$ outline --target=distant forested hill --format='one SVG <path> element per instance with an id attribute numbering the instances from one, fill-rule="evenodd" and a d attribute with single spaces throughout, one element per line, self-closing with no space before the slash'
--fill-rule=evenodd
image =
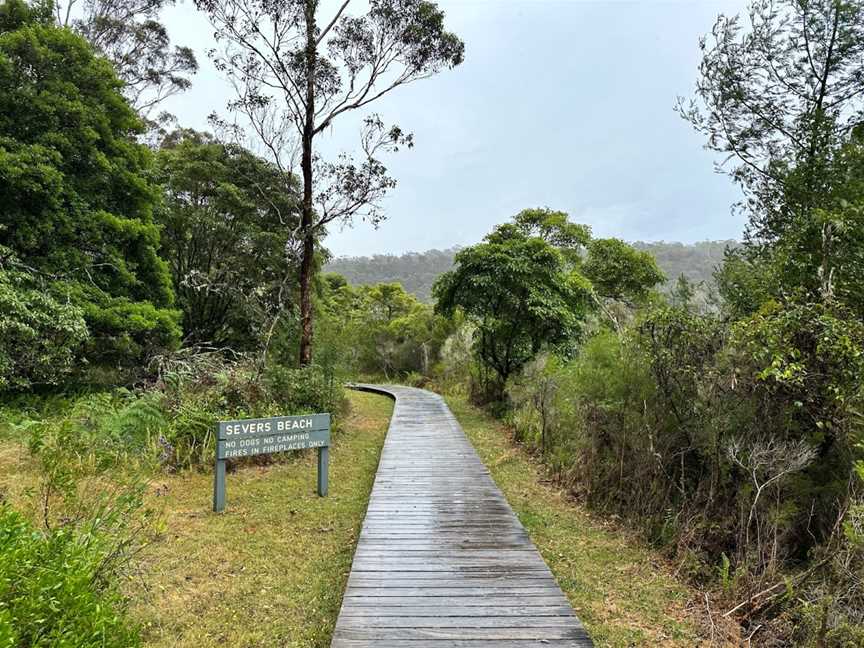
<path id="1" fill-rule="evenodd" d="M 455 247 L 445 250 L 431 250 L 421 253 L 410 252 L 402 255 L 376 255 L 369 257 L 343 257 L 335 258 L 325 266 L 325 271 L 341 274 L 353 285 L 363 285 L 390 282 L 400 282 L 406 291 L 412 293 L 422 301 L 431 302 L 431 294 L 432 286 L 436 278 L 453 267 L 453 259 L 459 248 Z"/>
<path id="2" fill-rule="evenodd" d="M 453 259 L 459 248 L 455 247 L 445 250 L 434 249 L 421 253 L 412 252 L 401 255 L 376 255 L 369 257 L 343 257 L 335 258 L 325 266 L 325 271 L 342 275 L 353 285 L 363 285 L 390 282 L 400 282 L 406 290 L 424 301 L 430 302 L 432 286 L 437 277 L 452 268 Z M 646 243 L 637 241 L 633 246 L 648 251 L 654 255 L 659 265 L 672 282 L 682 273 L 694 283 L 712 281 L 712 274 L 716 265 L 722 261 L 724 251 L 727 246 L 736 246 L 736 241 L 708 241 L 690 244 L 659 242 Z"/>
<path id="3" fill-rule="evenodd" d="M 739 244 L 733 240 L 724 241 L 707 241 L 690 244 L 685 244 L 674 242 L 633 242 L 634 247 L 650 252 L 655 258 L 658 264 L 670 281 L 674 281 L 682 274 L 693 283 L 703 282 L 708 283 L 712 282 L 715 268 L 723 259 L 726 247 L 735 247 Z"/>

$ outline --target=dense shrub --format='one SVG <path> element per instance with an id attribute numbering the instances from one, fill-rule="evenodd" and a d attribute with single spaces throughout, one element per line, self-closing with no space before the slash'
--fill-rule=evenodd
<path id="1" fill-rule="evenodd" d="M 114 427 L 96 424 L 111 398 L 95 396 L 75 401 L 67 413 L 49 421 L 24 420 L 17 428 L 28 433 L 29 448 L 37 468 L 38 482 L 31 492 L 32 504 L 27 518 L 0 501 L 0 647 L 9 648 L 68 646 L 72 648 L 125 647 L 139 645 L 137 629 L 125 618 L 125 601 L 120 585 L 128 578 L 135 555 L 148 543 L 154 531 L 154 511 L 144 506 L 145 482 L 138 464 L 119 440 L 133 428 L 130 421 L 119 416 Z"/>
<path id="2" fill-rule="evenodd" d="M 474 362 L 473 343 L 474 332 L 471 324 L 461 324 L 445 339 L 439 352 L 439 359 L 434 368 L 434 377 L 443 390 L 450 392 L 460 392 L 470 389 L 477 369 Z"/>
<path id="3" fill-rule="evenodd" d="M 26 273 L 0 269 L 0 391 L 25 389 L 37 385 L 56 385 L 73 370 L 73 362 L 82 344 L 88 337 L 88 330 L 84 320 L 82 309 L 54 298 L 42 288 Z"/>
<path id="4" fill-rule="evenodd" d="M 316 365 L 296 370 L 273 365 L 260 374 L 255 365 L 244 362 L 228 362 L 216 355 L 206 354 L 170 362 L 155 370 L 161 376 L 156 384 L 133 390 L 123 388 L 57 400 L 55 408 L 42 408 L 28 416 L 18 409 L 17 421 L 6 421 L 6 434 L 29 437 L 36 448 L 44 445 L 46 439 L 97 466 L 115 466 L 133 463 L 152 470 L 158 464 L 169 470 L 207 466 L 213 462 L 216 423 L 221 420 L 319 412 L 330 412 L 337 415 L 343 411 L 344 394 L 341 382 Z"/>
<path id="5" fill-rule="evenodd" d="M 342 387 L 333 374 L 316 365 L 299 368 L 289 368 L 276 365 L 268 368 L 263 378 L 263 384 L 274 401 L 285 411 L 297 414 L 323 412 L 338 412 L 342 410 L 344 396 Z"/>
<path id="6" fill-rule="evenodd" d="M 7 505 L 0 503 L 0 645 L 4 648 L 129 648 L 140 644 L 137 631 L 124 617 L 123 600 L 117 591 L 116 580 L 108 576 L 106 569 L 114 543 L 107 542 L 94 521 L 80 529 L 64 526 L 46 531 L 37 529 Z"/>
<path id="7" fill-rule="evenodd" d="M 652 539 L 674 550 L 694 577 L 711 581 L 728 556 L 724 572 L 734 585 L 729 592 L 749 595 L 788 578 L 788 586 L 775 588 L 739 612 L 747 618 L 786 609 L 804 638 L 818 636 L 821 627 L 826 637 L 857 637 L 864 614 L 864 590 L 861 586 L 862 510 L 855 498 L 861 487 L 853 469 L 862 436 L 861 379 L 864 374 L 864 325 L 840 306 L 791 302 L 768 302 L 752 316 L 730 324 L 718 315 L 660 303 L 646 310 L 623 333 L 600 332 L 587 341 L 573 361 L 543 358 L 529 364 L 508 390 L 513 407 L 509 417 L 518 439 L 536 448 L 559 479 L 595 507 L 623 514 L 640 525 Z M 790 606 L 784 597 L 788 588 L 799 602 Z M 815 624 L 815 635 L 800 628 Z M 837 640 L 831 646 L 858 645 Z"/>
<path id="8" fill-rule="evenodd" d="M 373 286 L 351 287 L 339 275 L 326 275 L 321 286 L 319 301 L 319 323 L 315 361 L 325 373 L 346 379 L 355 377 L 360 374 L 384 376 L 388 379 L 415 373 L 427 376 L 431 374 L 445 340 L 460 324 L 460 318 L 451 319 L 436 315 L 430 306 L 421 303 L 398 284 L 381 284 Z M 292 357 L 283 352 L 281 358 Z"/>
<path id="9" fill-rule="evenodd" d="M 156 437 L 157 453 L 165 465 L 171 468 L 180 468 L 207 465 L 213 461 L 216 422 L 220 420 L 320 412 L 341 413 L 343 406 L 342 383 L 316 365 L 295 370 L 271 364 L 262 375 L 255 367 L 245 363 L 221 363 L 216 367 L 211 366 L 203 375 L 175 373 L 165 376 L 160 384 L 161 404 L 166 421 Z"/>
<path id="10" fill-rule="evenodd" d="M 0 244 L 11 251 L 24 267 L 48 279 L 52 292 L 81 308 L 91 334 L 86 349 L 88 361 L 135 368 L 152 348 L 173 348 L 180 342 L 179 313 L 172 310 L 173 294 L 167 264 L 157 255 L 159 228 L 153 221 L 153 210 L 159 196 L 150 179 L 151 153 L 135 139 L 145 126 L 121 94 L 121 84 L 107 60 L 94 54 L 93 47 L 70 30 L 56 26 L 48 4 L 8 0 L 0 6 L 0 176 Z"/>

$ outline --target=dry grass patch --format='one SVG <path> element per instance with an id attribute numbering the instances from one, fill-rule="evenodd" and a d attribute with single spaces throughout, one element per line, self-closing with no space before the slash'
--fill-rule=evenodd
<path id="1" fill-rule="evenodd" d="M 157 647 L 272 646 L 315 648 L 329 645 L 392 409 L 391 400 L 370 394 L 350 393 L 351 413 L 330 452 L 330 495 L 319 499 L 315 493 L 316 465 L 314 452 L 309 452 L 288 463 L 261 467 L 247 467 L 227 475 L 227 511 L 220 515 L 211 513 L 212 475 L 191 473 L 157 480 L 152 497 L 160 499 L 165 512 L 163 540 L 150 547 L 141 568 L 141 577 L 129 585 L 134 591 L 133 616 L 142 623 L 146 645 Z"/>

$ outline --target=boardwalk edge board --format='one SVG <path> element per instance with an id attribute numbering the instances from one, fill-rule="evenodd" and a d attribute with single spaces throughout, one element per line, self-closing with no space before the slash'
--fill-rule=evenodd
<path id="1" fill-rule="evenodd" d="M 396 402 L 330 648 L 589 648 L 594 644 L 533 543 L 442 398 L 428 391 L 407 387 L 351 384 L 352 389 L 386 395 Z"/>

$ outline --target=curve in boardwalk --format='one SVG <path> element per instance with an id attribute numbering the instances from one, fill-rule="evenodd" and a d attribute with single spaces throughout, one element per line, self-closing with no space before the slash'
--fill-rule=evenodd
<path id="1" fill-rule="evenodd" d="M 529 647 L 570 648 L 594 646 L 534 545 L 441 397 L 430 392 L 408 387 L 356 385 L 357 389 L 394 396 L 396 403 L 332 642 L 331 648 L 525 648 Z"/>

